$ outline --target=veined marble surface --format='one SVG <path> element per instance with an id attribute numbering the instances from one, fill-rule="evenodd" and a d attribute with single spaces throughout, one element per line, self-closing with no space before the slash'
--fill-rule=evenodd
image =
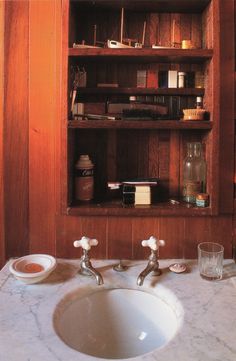
<path id="1" fill-rule="evenodd" d="M 15 279 L 8 271 L 9 262 L 0 272 L 0 361 L 89 361 L 102 360 L 78 352 L 65 345 L 58 337 L 53 326 L 53 314 L 60 301 L 69 293 L 89 285 L 96 289 L 100 287 L 113 288 L 119 287 L 139 289 L 154 293 L 163 289 L 168 289 L 173 295 L 173 299 L 181 303 L 183 310 L 183 320 L 181 326 L 176 335 L 166 346 L 144 355 L 128 360 L 143 361 L 236 361 L 236 266 L 233 260 L 224 261 L 224 275 L 222 281 L 207 281 L 200 278 L 196 261 L 185 261 L 188 265 L 188 272 L 181 274 L 176 274 L 169 271 L 168 266 L 177 260 L 160 260 L 160 267 L 163 271 L 162 275 L 158 277 L 147 276 L 142 287 L 136 286 L 137 275 L 146 267 L 147 261 L 124 261 L 130 266 L 126 272 L 120 273 L 113 271 L 112 266 L 117 262 L 112 260 L 92 261 L 93 266 L 97 268 L 103 276 L 105 286 L 97 286 L 94 279 L 79 274 L 79 260 L 65 260 L 59 259 L 56 270 L 42 283 L 31 285 L 26 285 Z"/>

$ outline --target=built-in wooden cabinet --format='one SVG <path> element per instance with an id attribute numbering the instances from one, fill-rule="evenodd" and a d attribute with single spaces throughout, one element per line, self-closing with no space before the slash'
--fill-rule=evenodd
<path id="1" fill-rule="evenodd" d="M 1 2 L 0 10 L 2 33 L 1 70 L 3 112 L 0 121 L 2 144 L 0 159 L 2 190 L 0 194 L 0 208 L 1 230 L 0 234 L 1 264 L 6 259 L 31 253 L 48 253 L 63 257 L 79 257 L 78 250 L 73 248 L 73 241 L 84 235 L 99 239 L 99 246 L 92 249 L 92 256 L 99 258 L 110 258 L 141 259 L 149 257 L 139 242 L 152 234 L 167 241 L 160 255 L 164 258 L 193 258 L 197 256 L 197 243 L 204 241 L 216 241 L 225 245 L 225 257 L 232 257 L 233 226 L 234 142 L 234 37 L 234 0 L 96 1 L 49 1 L 33 0 L 21 1 L 14 0 Z M 127 101 L 130 95 L 169 99 L 173 97 L 188 105 L 193 105 L 197 96 L 203 96 L 204 104 L 210 115 L 209 120 L 202 122 L 183 122 L 174 118 L 165 120 L 122 121 L 86 121 L 70 120 L 70 65 L 85 66 L 87 73 L 87 86 L 78 89 L 81 99 L 93 112 L 102 110 L 99 104 L 121 98 Z M 200 140 L 204 145 L 208 167 L 207 174 L 207 191 L 210 195 L 210 206 L 203 209 L 170 204 L 167 199 L 180 197 L 182 169 L 182 162 L 185 152 L 185 143 L 190 140 Z M 106 190 L 106 182 L 133 176 L 159 176 L 164 199 L 148 207 L 124 207 L 119 197 L 112 199 Z M 206 87 L 199 89 L 192 87 L 181 89 L 156 88 L 138 89 L 136 82 L 137 69 L 164 70 L 173 69 L 189 71 L 202 70 L 206 76 Z M 96 167 L 96 192 L 94 201 L 86 204 L 75 202 L 74 189 L 74 166 L 81 152 L 90 153 Z M 146 20 L 145 48 L 141 49 L 115 49 L 101 48 L 79 49 L 73 48 L 73 43 L 93 43 L 94 27 L 96 23 L 97 40 L 104 41 L 111 38 L 119 41 L 120 33 L 121 4 L 124 8 L 124 36 L 141 38 L 144 21 Z M 175 22 L 175 43 L 190 37 L 196 42 L 196 49 L 182 50 L 177 43 L 175 48 L 151 49 L 150 45 L 156 42 L 169 47 Z M 96 83 L 115 82 L 119 84 L 118 88 L 98 88 Z"/>
<path id="2" fill-rule="evenodd" d="M 67 131 L 66 136 L 65 169 L 64 173 L 63 210 L 72 215 L 118 215 L 122 216 L 195 215 L 215 215 L 221 213 L 221 204 L 227 203 L 227 199 L 220 200 L 221 152 L 220 132 L 223 120 L 221 116 L 223 107 L 221 89 L 221 73 L 225 70 L 220 67 L 221 49 L 222 45 L 218 30 L 222 4 L 218 0 L 184 1 L 167 0 L 163 6 L 163 1 L 122 1 L 77 1 L 65 2 L 65 37 L 66 56 L 64 67 L 64 115 Z M 77 87 L 77 102 L 82 102 L 87 113 L 106 114 L 109 103 L 127 103 L 131 95 L 167 105 L 169 117 L 164 120 L 156 119 L 122 120 L 79 120 L 71 118 L 71 93 L 73 86 L 71 79 L 71 68 L 85 69 L 87 78 L 86 87 Z M 191 206 L 181 201 L 183 159 L 186 153 L 186 144 L 190 141 L 200 141 L 203 145 L 207 166 L 207 191 L 210 196 L 210 206 L 203 209 Z M 137 177 L 159 177 L 160 197 L 150 206 L 127 207 L 122 204 L 122 199 L 110 197 L 107 186 L 108 182 L 114 182 Z M 143 88 L 137 87 L 137 70 L 157 71 L 175 70 L 195 74 L 199 72 L 204 73 L 204 87 L 198 88 L 193 86 L 184 88 L 150 87 Z M 95 165 L 95 193 L 93 201 L 86 204 L 75 201 L 75 164 L 80 154 L 89 154 Z M 183 121 L 181 116 L 183 108 L 195 107 L 196 96 L 202 96 L 208 115 L 207 121 Z M 143 42 L 143 48 L 110 48 L 105 45 L 110 38 L 119 41 L 121 26 L 121 18 L 123 22 L 123 37 Z M 169 106 L 174 102 L 178 103 L 179 116 L 172 118 Z M 181 49 L 181 41 L 191 39 L 193 49 Z M 116 87 L 98 87 L 99 83 L 116 84 Z M 180 204 L 169 204 L 172 198 L 180 200 Z M 232 211 L 232 205 L 226 204 L 226 213 Z M 75 48 L 73 44 L 85 44 L 88 46 Z M 155 49 L 153 44 L 160 47 Z M 226 87 L 231 85 L 222 83 Z"/>

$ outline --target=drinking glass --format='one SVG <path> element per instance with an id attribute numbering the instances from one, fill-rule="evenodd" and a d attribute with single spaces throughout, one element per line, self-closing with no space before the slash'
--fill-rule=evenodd
<path id="1" fill-rule="evenodd" d="M 203 242 L 198 245 L 198 261 L 199 271 L 202 278 L 208 280 L 218 280 L 222 278 L 223 270 L 223 259 L 224 247 L 221 245 L 217 243 L 209 242 Z"/>

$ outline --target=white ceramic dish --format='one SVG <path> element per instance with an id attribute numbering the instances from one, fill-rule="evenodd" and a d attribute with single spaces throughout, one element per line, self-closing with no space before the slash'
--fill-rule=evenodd
<path id="1" fill-rule="evenodd" d="M 55 269 L 56 265 L 56 259 L 52 256 L 45 254 L 31 254 L 33 255 L 28 255 L 14 260 L 10 263 L 9 268 L 10 272 L 15 276 L 15 278 L 27 284 L 32 284 L 40 282 L 48 277 L 53 270 Z"/>

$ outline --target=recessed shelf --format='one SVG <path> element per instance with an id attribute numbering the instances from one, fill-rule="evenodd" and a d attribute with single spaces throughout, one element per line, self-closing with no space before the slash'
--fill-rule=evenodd
<path id="1" fill-rule="evenodd" d="M 212 121 L 190 121 L 168 120 L 70 120 L 68 123 L 68 128 L 73 129 L 80 128 L 89 129 L 121 129 L 179 129 L 186 130 L 197 129 L 208 130 L 212 129 Z"/>
<path id="2" fill-rule="evenodd" d="M 106 94 L 111 95 L 109 94 L 140 95 L 171 95 L 192 96 L 203 96 L 206 89 L 202 88 L 148 88 L 126 87 L 127 88 L 119 87 L 95 87 L 91 88 L 87 87 L 80 87 L 77 92 L 81 95 L 87 95 Z"/>
<path id="3" fill-rule="evenodd" d="M 140 49 L 132 48 L 68 48 L 68 55 L 72 57 L 89 58 L 98 60 L 99 58 L 102 59 L 109 57 L 110 58 L 114 57 L 117 61 L 120 58 L 122 61 L 149 62 L 153 61 L 158 62 L 178 62 L 184 63 L 189 61 L 199 63 L 212 58 L 213 54 L 213 49 L 184 49 L 172 48 L 160 49 L 144 48 Z"/>
<path id="4" fill-rule="evenodd" d="M 207 7 L 211 0 L 156 0 L 146 1 L 148 0 L 130 1 L 125 0 L 121 1 L 99 0 L 89 2 L 86 0 L 77 0 L 77 5 L 85 7 L 86 5 L 90 10 L 93 8 L 110 8 L 118 10 L 123 6 L 127 11 L 143 12 L 144 10 L 147 12 L 158 12 L 160 13 L 167 12 L 169 13 L 174 12 L 181 13 L 179 12 L 190 13 L 200 13 Z"/>
<path id="5" fill-rule="evenodd" d="M 185 203 L 182 203 L 175 205 L 170 204 L 169 202 L 156 204 L 157 205 L 137 206 L 124 206 L 121 201 L 104 202 L 95 204 L 90 203 L 77 206 L 72 206 L 67 208 L 67 214 L 74 216 L 82 215 L 87 216 L 152 216 L 173 216 L 202 216 L 211 215 L 212 211 L 210 207 L 203 208 L 199 208 L 195 206 L 189 205 Z"/>

